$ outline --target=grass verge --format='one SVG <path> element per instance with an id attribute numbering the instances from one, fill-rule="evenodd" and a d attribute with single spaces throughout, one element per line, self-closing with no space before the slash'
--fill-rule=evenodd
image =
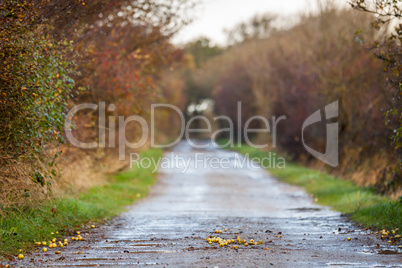
<path id="1" fill-rule="evenodd" d="M 304 167 L 294 163 L 286 162 L 286 168 L 273 168 L 267 169 L 277 178 L 287 183 L 300 186 L 305 188 L 307 192 L 313 195 L 317 203 L 334 208 L 336 210 L 349 215 L 355 221 L 366 227 L 391 230 L 398 228 L 402 229 L 402 203 L 376 194 L 372 189 L 357 186 L 349 181 L 339 179 L 331 175 Z M 270 158 L 272 163 L 274 157 L 278 158 L 278 155 L 244 145 L 240 145 L 230 149 L 235 150 L 244 155 L 248 154 L 249 158 L 255 158 L 260 160 Z"/>
<path id="2" fill-rule="evenodd" d="M 151 185 L 155 182 L 156 174 L 151 172 L 155 167 L 151 165 L 148 169 L 138 168 L 129 170 L 116 175 L 106 185 L 93 187 L 87 191 L 81 193 L 76 197 L 66 197 L 54 200 L 33 208 L 27 208 L 21 211 L 16 210 L 4 212 L 0 219 L 0 256 L 8 256 L 17 254 L 19 249 L 25 251 L 31 249 L 35 241 L 48 241 L 54 237 L 65 235 L 75 229 L 78 229 L 88 222 L 98 222 L 116 215 L 124 211 L 125 207 L 133 203 L 147 194 Z M 162 151 L 153 149 L 141 153 L 141 156 L 157 159 L 162 156 Z M 51 210 L 57 207 L 57 212 Z"/>

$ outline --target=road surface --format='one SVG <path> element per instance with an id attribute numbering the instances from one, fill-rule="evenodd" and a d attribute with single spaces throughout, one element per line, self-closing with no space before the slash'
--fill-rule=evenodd
<path id="1" fill-rule="evenodd" d="M 217 149 L 194 150 L 186 142 L 182 142 L 169 153 L 165 154 L 165 164 L 171 165 L 160 168 L 158 181 L 151 191 L 150 195 L 129 208 L 128 211 L 104 226 L 81 233 L 86 241 L 73 242 L 59 254 L 39 252 L 27 257 L 20 263 L 24 266 L 34 265 L 44 267 L 90 267 L 94 266 L 117 267 L 323 267 L 402 267 L 402 254 L 394 254 L 395 248 L 386 244 L 367 231 L 360 229 L 338 213 L 316 204 L 302 189 L 281 183 L 261 168 L 252 166 L 236 153 Z M 227 239 L 235 239 L 238 235 L 242 239 L 259 241 L 263 240 L 264 244 L 249 246 L 240 245 L 239 249 L 232 249 L 231 245 L 220 248 L 217 243 L 209 244 L 204 239 L 212 235 Z M 225 164 L 220 168 L 216 168 L 217 161 Z M 188 167 L 179 163 L 183 159 L 187 161 Z M 213 233 L 216 229 L 224 232 L 217 234 Z"/>

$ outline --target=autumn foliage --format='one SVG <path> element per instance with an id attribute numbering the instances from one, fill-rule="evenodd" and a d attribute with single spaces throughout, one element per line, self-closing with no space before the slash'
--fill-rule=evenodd
<path id="1" fill-rule="evenodd" d="M 196 74 L 196 81 L 209 84 L 211 88 L 217 114 L 229 116 L 235 123 L 237 119 L 237 103 L 242 102 L 242 116 L 248 118 L 252 115 L 260 115 L 266 118 L 286 116 L 286 120 L 278 124 L 276 143 L 277 148 L 289 155 L 292 159 L 315 165 L 320 168 L 331 169 L 316 161 L 305 149 L 302 143 L 301 131 L 304 121 L 317 110 L 334 101 L 339 102 L 339 152 L 340 166 L 331 171 L 363 185 L 375 185 L 378 191 L 399 193 L 402 185 L 401 180 L 399 152 L 394 150 L 390 138 L 393 134 L 393 129 L 386 124 L 384 115 L 395 97 L 395 91 L 384 86 L 385 82 L 383 63 L 375 57 L 370 49 L 370 41 L 377 39 L 378 33 L 369 23 L 374 19 L 371 15 L 357 12 L 352 9 L 341 9 L 331 5 L 322 7 L 319 14 L 301 16 L 299 22 L 290 28 L 281 30 L 269 28 L 267 37 L 248 38 L 228 48 L 225 53 L 210 60 L 203 66 L 203 71 Z M 307 128 L 305 140 L 308 145 L 318 151 L 325 152 L 326 146 L 326 134 L 325 121 Z M 273 144 L 272 137 L 266 134 L 254 136 L 255 141 Z M 203 87 L 191 87 L 195 90 Z"/>
<path id="2" fill-rule="evenodd" d="M 393 132 L 391 136 L 393 146 L 401 156 L 402 140 L 402 93 L 401 89 L 402 77 L 402 56 L 401 52 L 402 30 L 402 24 L 399 22 L 402 15 L 402 7 L 400 1 L 383 0 L 377 1 L 374 4 L 364 0 L 354 0 L 349 4 L 356 10 L 375 15 L 371 22 L 373 28 L 379 33 L 379 37 L 375 40 L 369 40 L 368 45 L 373 53 L 385 64 L 385 69 L 384 67 L 387 95 L 388 108 L 385 114 L 386 118 L 386 124 Z M 402 159 L 398 167 L 402 170 Z"/>
<path id="3" fill-rule="evenodd" d="M 352 7 L 360 11 L 323 5 L 318 13 L 300 16 L 298 23 L 286 28 L 274 28 L 280 17 L 270 14 L 258 15 L 228 31 L 228 48 L 214 46 L 205 38 L 188 43 L 182 50 L 171 44 L 170 38 L 182 26 L 190 21 L 191 14 L 187 12 L 196 2 L 189 0 L 93 0 L 0 0 L 0 140 L 0 189 L 1 209 L 22 204 L 30 204 L 53 197 L 53 184 L 61 181 L 62 172 L 57 166 L 62 151 L 63 163 L 80 165 L 82 159 L 93 159 L 93 165 L 99 165 L 116 153 L 115 148 L 99 148 L 84 151 L 64 145 L 64 122 L 67 111 L 77 103 L 114 104 L 116 108 L 107 112 L 106 117 L 139 115 L 149 121 L 151 104 L 160 102 L 172 104 L 185 111 L 189 105 L 208 99 L 215 100 L 215 114 L 229 116 L 237 127 L 243 128 L 246 120 L 255 114 L 269 118 L 286 116 L 286 122 L 279 125 L 276 149 L 286 153 L 290 158 L 322 168 L 364 185 L 373 185 L 382 193 L 397 193 L 401 186 L 401 90 L 400 25 L 391 31 L 381 31 L 391 19 L 400 17 L 400 9 L 392 5 L 392 1 L 377 1 L 377 9 L 371 10 L 364 0 L 352 1 Z M 301 129 L 304 121 L 310 114 L 334 101 L 339 102 L 340 167 L 332 170 L 316 161 L 305 150 L 301 140 Z M 99 112 L 86 110 L 78 113 L 74 118 L 73 134 L 80 141 L 98 141 Z M 157 128 L 155 138 L 159 144 L 176 138 L 181 122 L 170 111 L 164 110 L 155 117 Z M 309 145 L 320 152 L 325 151 L 326 139 L 325 122 L 309 129 L 306 140 Z M 128 140 L 135 141 L 140 134 L 135 125 L 130 125 L 126 134 Z M 237 124 L 237 104 L 242 101 L 242 124 Z M 271 137 L 256 134 L 255 141 L 273 143 Z M 255 120 L 251 127 L 260 127 Z M 377 13 L 376 17 L 367 13 Z"/>
<path id="4" fill-rule="evenodd" d="M 73 105 L 87 102 L 113 104 L 117 107 L 112 115 L 141 115 L 147 118 L 151 103 L 162 100 L 176 104 L 181 104 L 183 98 L 170 93 L 177 84 L 165 72 L 182 61 L 182 55 L 169 41 L 170 36 L 188 21 L 184 11 L 192 6 L 192 2 L 181 0 L 157 1 L 152 0 L 138 1 L 113 0 L 109 1 L 61 0 L 50 1 L 44 0 L 9 0 L 0 2 L 0 115 L 2 119 L 0 123 L 0 195 L 2 208 L 19 204 L 27 204 L 53 197 L 52 185 L 59 181 L 60 169 L 56 166 L 58 156 L 64 150 L 64 160 L 69 157 L 68 147 L 61 145 L 64 141 L 64 122 L 66 114 Z M 78 139 L 89 140 L 96 140 L 98 136 L 97 123 L 99 114 L 95 111 L 78 114 L 75 118 L 75 134 Z M 94 159 L 101 160 L 106 153 L 98 150 Z M 137 133 L 133 130 L 128 138 L 131 140 L 136 138 Z M 163 81 L 162 77 L 169 78 L 168 82 Z"/>

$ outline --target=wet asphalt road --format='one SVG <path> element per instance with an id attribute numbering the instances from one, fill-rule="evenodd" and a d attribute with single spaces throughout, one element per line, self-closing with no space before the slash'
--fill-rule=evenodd
<path id="1" fill-rule="evenodd" d="M 368 231 L 361 230 L 339 214 L 317 204 L 300 188 L 284 184 L 278 181 L 261 168 L 253 166 L 236 153 L 216 149 L 194 150 L 186 143 L 182 142 L 171 152 L 166 154 L 165 166 L 160 168 L 159 179 L 148 197 L 136 203 L 128 211 L 104 226 L 81 233 L 85 241 L 73 242 L 59 254 L 38 252 L 26 257 L 21 263 L 25 266 L 54 267 L 90 267 L 94 266 L 115 267 L 142 267 L 146 266 L 161 267 L 402 267 L 402 254 L 378 254 L 387 250 L 395 250 L 395 246 L 389 246 Z M 224 239 L 236 239 L 237 235 L 244 239 L 264 240 L 264 244 L 233 249 L 228 246 L 222 248 L 215 244 L 210 245 L 204 239 L 210 235 L 219 236 Z M 220 161 L 223 167 L 214 169 L 212 161 Z M 190 165 L 187 169 L 179 162 L 184 159 Z M 223 230 L 227 228 L 227 232 L 215 234 L 214 229 Z M 347 237 L 351 237 L 352 241 L 347 241 Z"/>

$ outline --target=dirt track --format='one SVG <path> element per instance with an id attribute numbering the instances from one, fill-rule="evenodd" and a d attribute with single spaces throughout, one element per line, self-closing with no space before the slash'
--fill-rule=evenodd
<path id="1" fill-rule="evenodd" d="M 79 267 L 104 266 L 109 267 L 141 267 L 145 266 L 164 267 L 402 267 L 402 254 L 378 254 L 382 253 L 393 253 L 396 248 L 388 245 L 366 231 L 359 229 L 337 213 L 315 204 L 311 198 L 299 188 L 283 184 L 270 176 L 266 171 L 259 168 L 240 168 L 235 161 L 241 159 L 236 153 L 213 149 L 195 152 L 187 143 L 180 143 L 172 152 L 174 156 L 190 159 L 190 167 L 183 173 L 184 168 L 179 167 L 161 168 L 158 182 L 152 190 L 150 195 L 133 206 L 125 213 L 106 225 L 82 234 L 86 241 L 73 242 L 58 255 L 52 253 L 35 253 L 19 263 L 23 266 L 58 267 L 58 266 Z M 246 247 L 241 245 L 238 250 L 207 243 L 204 239 L 210 235 L 219 236 L 224 239 L 236 239 L 237 235 L 244 239 L 264 240 L 264 244 Z M 200 158 L 215 157 L 219 159 L 229 159 L 231 168 L 225 169 L 217 169 L 202 166 Z M 212 233 L 216 229 L 223 230 L 222 234 Z M 347 237 L 353 238 L 348 242 Z"/>

